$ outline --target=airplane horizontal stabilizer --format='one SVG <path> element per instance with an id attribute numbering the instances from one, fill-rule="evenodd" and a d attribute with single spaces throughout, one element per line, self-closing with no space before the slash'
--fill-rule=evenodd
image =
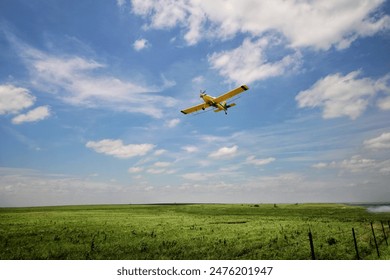
<path id="1" fill-rule="evenodd" d="M 237 105 L 234 103 L 226 105 L 225 104 L 226 108 L 226 109 Z M 214 110 L 214 112 L 219 112 L 223 110 L 224 109 L 217 108 L 219 109 Z"/>

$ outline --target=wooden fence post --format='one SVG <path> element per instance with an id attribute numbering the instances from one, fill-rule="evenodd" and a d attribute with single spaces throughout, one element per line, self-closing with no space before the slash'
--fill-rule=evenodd
<path id="1" fill-rule="evenodd" d="M 383 223 L 381 220 L 381 224 L 384 237 L 387 247 L 388 245 L 387 236 L 386 235 Z"/>
<path id="2" fill-rule="evenodd" d="M 314 248 L 313 240 L 311 231 L 309 228 L 309 239 L 311 251 L 311 256 L 313 261 L 314 260 L 316 259 L 315 255 Z"/>
<path id="3" fill-rule="evenodd" d="M 355 232 L 354 228 L 352 228 L 352 232 L 353 236 L 355 249 L 356 253 L 357 260 L 361 259 L 360 258 L 358 250 L 357 240 L 356 239 Z"/>
<path id="4" fill-rule="evenodd" d="M 373 226 L 373 224 L 371 221 L 371 227 L 374 239 L 375 244 L 378 257 L 379 259 L 380 255 L 380 254 L 376 238 Z"/>

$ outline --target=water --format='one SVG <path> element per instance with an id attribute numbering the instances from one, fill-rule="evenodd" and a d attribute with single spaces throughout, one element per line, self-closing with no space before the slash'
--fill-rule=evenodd
<path id="1" fill-rule="evenodd" d="M 374 205 L 376 206 L 371 206 L 367 207 L 367 211 L 375 213 L 390 212 L 390 205 Z"/>

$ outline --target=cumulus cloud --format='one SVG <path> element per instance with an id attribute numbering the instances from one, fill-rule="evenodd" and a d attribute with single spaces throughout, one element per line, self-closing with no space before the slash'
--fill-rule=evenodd
<path id="1" fill-rule="evenodd" d="M 194 15 L 199 15 L 199 9 L 191 7 L 192 5 L 186 1 L 176 1 L 170 0 L 156 1 L 152 1 L 132 0 L 132 9 L 133 13 L 146 17 L 150 16 L 150 23 L 148 27 L 159 29 L 171 28 L 178 24 L 188 26 L 190 29 L 185 36 L 189 43 L 195 43 L 200 35 L 199 33 L 200 29 L 198 25 L 201 21 L 200 18 L 196 19 Z"/>
<path id="2" fill-rule="evenodd" d="M 169 162 L 157 162 L 153 164 L 153 166 L 158 167 L 168 167 L 172 164 Z"/>
<path id="3" fill-rule="evenodd" d="M 218 159 L 225 158 L 229 158 L 233 157 L 237 154 L 238 148 L 238 147 L 239 146 L 235 145 L 231 147 L 223 147 L 209 154 L 210 159 L 211 158 Z"/>
<path id="4" fill-rule="evenodd" d="M 167 152 L 165 149 L 158 149 L 160 150 L 156 150 L 154 153 L 154 155 L 159 156 Z"/>
<path id="5" fill-rule="evenodd" d="M 204 76 L 200 75 L 201 76 L 196 76 L 196 77 L 192 79 L 192 82 L 196 84 L 202 84 L 205 80 Z"/>
<path id="6" fill-rule="evenodd" d="M 311 166 L 314 168 L 319 169 L 323 169 L 328 167 L 329 165 L 328 163 L 320 162 L 321 163 L 317 163 Z"/>
<path id="7" fill-rule="evenodd" d="M 379 93 L 385 91 L 389 91 L 390 88 L 387 84 L 387 77 L 376 80 L 369 78 L 360 78 L 362 72 L 358 71 L 354 71 L 344 76 L 339 73 L 330 75 L 317 81 L 310 89 L 300 92 L 295 98 L 300 108 L 309 107 L 313 108 L 318 107 L 323 108 L 323 118 L 327 119 L 339 117 L 343 116 L 347 116 L 351 119 L 356 119 L 364 112 L 370 103 L 370 100 Z"/>
<path id="8" fill-rule="evenodd" d="M 166 170 L 165 169 L 157 168 L 149 168 L 147 171 L 147 173 L 152 174 L 162 174 L 166 172 Z"/>
<path id="9" fill-rule="evenodd" d="M 12 123 L 16 124 L 20 124 L 26 122 L 34 122 L 46 119 L 50 116 L 50 111 L 49 106 L 41 106 L 26 112 L 28 113 L 18 115 L 12 119 Z"/>
<path id="10" fill-rule="evenodd" d="M 388 133 L 383 133 L 379 136 L 368 140 L 364 141 L 364 146 L 369 149 L 377 150 L 382 149 L 390 149 L 390 132 L 386 132 Z"/>
<path id="11" fill-rule="evenodd" d="M 170 162 L 157 161 L 159 162 L 155 162 L 151 167 L 146 170 L 147 173 L 152 174 L 172 174 L 176 173 L 176 170 L 168 169 L 168 167 L 172 166 L 172 163 Z"/>
<path id="12" fill-rule="evenodd" d="M 206 173 L 196 172 L 192 172 L 194 173 L 186 173 L 181 176 L 182 178 L 193 181 L 203 181 L 208 180 L 215 176 L 214 174 Z"/>
<path id="13" fill-rule="evenodd" d="M 287 39 L 292 47 L 311 47 L 318 49 L 326 50 L 333 46 L 339 49 L 347 48 L 354 41 L 360 37 L 371 36 L 390 27 L 390 17 L 377 12 L 386 0 L 366 0 L 312 1 L 308 0 L 296 1 L 270 0 L 261 1 L 253 0 L 232 0 L 228 2 L 222 0 L 208 1 L 186 0 L 132 0 L 132 12 L 146 19 L 148 28 L 159 29 L 170 29 L 178 26 L 185 30 L 184 38 L 189 45 L 193 45 L 206 38 L 215 38 L 224 39 L 231 38 L 240 33 L 249 34 L 253 37 L 261 36 L 267 32 L 273 32 L 281 34 Z"/>
<path id="14" fill-rule="evenodd" d="M 165 122 L 165 126 L 167 126 L 169 128 L 173 128 L 175 127 L 181 122 L 180 119 L 175 118 Z"/>
<path id="15" fill-rule="evenodd" d="M 351 159 L 344 160 L 342 161 L 338 164 L 340 168 L 347 170 L 351 172 L 357 172 L 366 170 L 372 168 L 376 165 L 376 161 L 371 159 L 366 159 L 360 156 L 361 155 L 358 155 L 351 157 Z"/>
<path id="16" fill-rule="evenodd" d="M 338 169 L 343 171 L 347 171 L 352 173 L 365 172 L 371 172 L 376 171 L 381 173 L 385 173 L 390 166 L 388 161 L 378 161 L 373 159 L 369 159 L 365 158 L 360 155 L 354 155 L 350 159 L 346 159 L 339 161 L 333 161 L 328 163 L 324 162 L 321 162 L 313 165 L 312 167 L 319 169 L 331 168 L 332 169 Z"/>
<path id="17" fill-rule="evenodd" d="M 134 42 L 133 47 L 136 51 L 140 51 L 144 49 L 149 47 L 150 45 L 150 43 L 145 39 L 139 39 Z"/>
<path id="18" fill-rule="evenodd" d="M 317 1 L 305 0 L 296 1 L 274 0 L 233 0 L 229 1 L 221 0 L 209 1 L 187 0 L 132 0 L 132 12 L 145 19 L 146 23 L 144 27 L 148 29 L 166 29 L 181 28 L 184 32 L 184 39 L 188 45 L 194 45 L 203 40 L 226 40 L 242 35 L 246 36 L 241 46 L 234 49 L 216 52 L 208 57 L 210 66 L 231 82 L 242 83 L 243 81 L 247 83 L 281 75 L 299 68 L 302 60 L 301 49 L 310 48 L 317 51 L 321 50 L 326 51 L 333 47 L 338 50 L 347 48 L 357 39 L 372 36 L 382 31 L 390 29 L 390 17 L 380 12 L 386 0 L 345 0 L 333 1 L 321 0 Z M 378 104 L 379 108 L 390 109 L 390 98 L 381 100 Z M 359 109 L 365 106 L 365 101 L 356 108 L 351 108 L 353 117 Z"/>
<path id="19" fill-rule="evenodd" d="M 128 172 L 131 173 L 139 173 L 143 171 L 143 168 L 141 167 L 132 167 L 128 169 Z"/>
<path id="20" fill-rule="evenodd" d="M 271 157 L 266 158 L 262 159 L 256 159 L 256 157 L 254 156 L 250 156 L 246 158 L 246 163 L 259 166 L 266 165 L 276 160 L 275 158 Z"/>
<path id="21" fill-rule="evenodd" d="M 35 108 L 31 110 L 26 113 L 20 113 L 21 111 L 30 107 L 35 103 L 36 97 L 32 95 L 28 89 L 14 86 L 9 84 L 4 85 L 0 85 L 0 115 L 5 114 L 18 114 L 17 116 L 13 117 L 12 122 L 14 124 L 20 124 L 26 122 L 36 122 L 45 119 L 50 116 L 50 111 L 49 106 L 42 106 Z"/>
<path id="22" fill-rule="evenodd" d="M 142 156 L 146 154 L 152 150 L 156 146 L 152 144 L 130 144 L 126 145 L 120 140 L 105 139 L 100 141 L 91 141 L 87 142 L 86 147 L 90 148 L 97 152 L 97 153 L 101 153 L 119 158 L 128 158 L 138 156 Z"/>
<path id="23" fill-rule="evenodd" d="M 212 54 L 208 59 L 213 69 L 215 69 L 223 76 L 234 82 L 239 83 L 243 81 L 247 83 L 281 75 L 288 69 L 293 69 L 299 65 L 301 56 L 298 52 L 284 57 L 275 61 L 270 61 L 265 54 L 265 50 L 272 44 L 273 38 L 264 38 L 254 41 L 246 38 L 240 47 L 229 51 L 224 51 Z"/>
<path id="24" fill-rule="evenodd" d="M 36 99 L 33 95 L 31 95 L 29 90 L 25 88 L 18 87 L 8 84 L 0 85 L 0 115 L 5 114 L 15 114 L 19 112 L 24 109 L 31 107 L 34 103 Z"/>
<path id="25" fill-rule="evenodd" d="M 198 147 L 194 146 L 185 146 L 181 148 L 188 153 L 194 153 L 198 151 L 199 149 Z"/>

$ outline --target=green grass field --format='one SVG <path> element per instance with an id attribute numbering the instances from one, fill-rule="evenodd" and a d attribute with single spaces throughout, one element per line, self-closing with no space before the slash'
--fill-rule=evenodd
<path id="1" fill-rule="evenodd" d="M 308 232 L 312 232 L 315 255 L 317 259 L 357 259 L 351 228 L 355 229 L 359 254 L 362 259 L 390 259 L 390 247 L 386 245 L 381 222 L 383 223 L 386 236 L 390 235 L 389 223 L 390 213 L 369 213 L 362 207 L 339 204 L 284 204 L 276 205 L 265 204 L 255 205 L 190 204 L 186 205 L 113 205 L 13 208 L 0 208 L 0 259 L 136 259 L 286 259 L 311 259 L 311 253 Z M 373 222 L 380 254 L 378 258 L 370 223 Z"/>

